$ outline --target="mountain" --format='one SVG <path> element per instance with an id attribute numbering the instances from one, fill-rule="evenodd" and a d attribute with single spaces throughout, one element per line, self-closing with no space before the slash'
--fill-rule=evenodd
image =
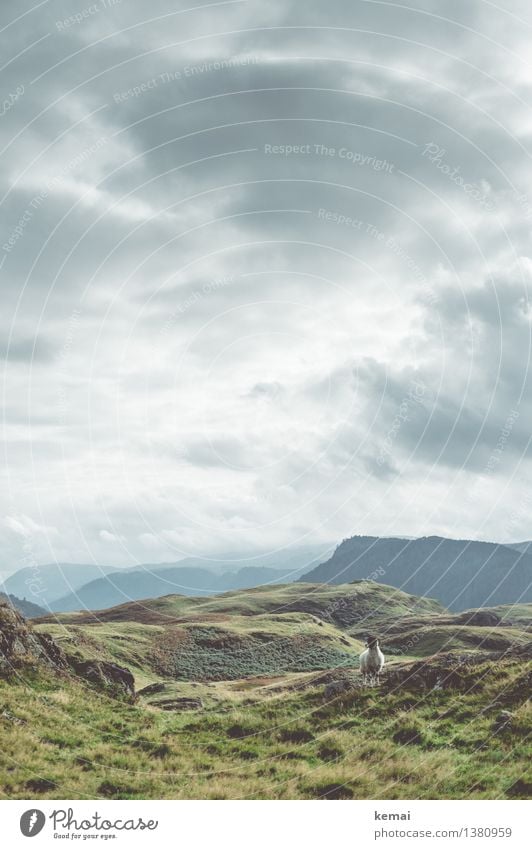
<path id="1" fill-rule="evenodd" d="M 7 595 L 4 593 L 0 592 L 0 603 L 8 604 L 17 610 L 26 618 L 34 618 L 41 617 L 47 613 L 45 609 L 36 604 L 30 602 L 25 599 L 20 599 L 13 595 Z"/>
<path id="2" fill-rule="evenodd" d="M 47 609 L 57 611 L 81 609 L 99 609 L 119 604 L 130 599 L 138 599 L 176 592 L 192 595 L 204 595 L 271 582 L 278 583 L 294 580 L 330 555 L 335 548 L 329 542 L 318 545 L 296 546 L 271 552 L 222 552 L 217 559 L 208 560 L 195 556 L 176 561 L 117 568 L 108 566 L 73 564 L 69 563 L 38 565 L 23 568 L 8 577 L 0 587 L 5 593 L 22 598 L 30 597 L 34 602 Z"/>
<path id="3" fill-rule="evenodd" d="M 22 568 L 7 578 L 0 587 L 6 594 L 16 596 L 20 598 L 31 598 L 33 602 L 45 608 L 58 598 L 77 589 L 86 583 L 113 571 L 113 567 L 108 567 L 91 564 L 56 563 L 30 566 Z"/>
<path id="4" fill-rule="evenodd" d="M 507 547 L 512 548 L 521 552 L 527 553 L 529 549 L 532 545 L 532 541 L 521 541 L 523 542 L 511 543 L 506 543 Z"/>
<path id="5" fill-rule="evenodd" d="M 370 578 L 420 596 L 434 597 L 450 610 L 456 611 L 492 605 L 532 602 L 532 556 L 505 545 L 467 540 L 454 540 L 434 536 L 410 540 L 361 536 L 355 536 L 342 542 L 329 560 L 304 575 L 300 581 L 337 584 L 359 579 Z"/>
<path id="6" fill-rule="evenodd" d="M 84 609 L 89 610 L 108 608 L 132 600 L 162 596 L 174 592 L 191 596 L 206 596 L 232 589 L 248 588 L 267 583 L 281 583 L 287 579 L 285 570 L 256 566 L 249 566 L 233 571 L 220 573 L 199 567 L 185 566 L 179 565 L 173 566 L 139 568 L 122 572 L 114 572 L 105 577 L 93 581 L 53 602 L 49 608 L 53 611 L 58 612 Z M 295 578 L 299 577 L 304 568 L 297 571 L 291 570 Z M 223 564 L 213 564 L 219 568 Z"/>

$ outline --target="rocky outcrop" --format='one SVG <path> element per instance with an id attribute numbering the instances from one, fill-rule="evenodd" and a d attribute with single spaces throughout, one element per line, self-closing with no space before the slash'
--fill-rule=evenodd
<path id="1" fill-rule="evenodd" d="M 518 646 L 501 652 L 486 652 L 463 655 L 454 653 L 444 653 L 425 658 L 422 660 L 386 669 L 381 687 L 383 693 L 399 689 L 413 692 L 445 689 L 472 692 L 482 686 L 479 674 L 478 667 L 487 663 L 493 664 L 500 661 L 518 659 L 529 656 L 530 647 Z M 531 682 L 532 672 L 528 671 L 523 674 L 523 681 L 519 684 L 517 698 L 522 700 L 523 684 Z M 507 700 L 514 691 L 513 686 L 505 691 Z"/>
<path id="2" fill-rule="evenodd" d="M 350 679 L 340 679 L 340 680 L 329 682 L 324 689 L 324 696 L 325 700 L 329 700 L 353 691 L 355 689 L 355 685 Z"/>
<path id="3" fill-rule="evenodd" d="M 74 658 L 70 658 L 70 665 L 75 674 L 101 689 L 106 690 L 110 695 L 126 697 L 132 700 L 135 696 L 134 677 L 130 671 L 113 663 L 101 660 L 81 660 Z"/>
<path id="4" fill-rule="evenodd" d="M 97 659 L 86 660 L 67 655 L 49 634 L 34 632 L 20 613 L 8 604 L 0 604 L 0 676 L 8 677 L 26 668 L 43 668 L 63 674 L 72 674 L 116 697 L 124 697 L 131 700 L 135 697 L 134 677 L 130 671 L 115 664 Z"/>
<path id="5" fill-rule="evenodd" d="M 501 625 L 502 620 L 498 615 L 491 611 L 490 610 L 478 610 L 466 611 L 455 618 L 455 622 L 458 624 L 469 625 L 479 627 L 495 627 Z"/>
<path id="6" fill-rule="evenodd" d="M 47 635 L 38 634 L 32 631 L 21 614 L 10 605 L 5 603 L 0 605 L 0 675 L 5 676 L 12 674 L 24 666 L 40 664 L 64 670 L 68 668 L 68 662 L 62 649 Z"/>

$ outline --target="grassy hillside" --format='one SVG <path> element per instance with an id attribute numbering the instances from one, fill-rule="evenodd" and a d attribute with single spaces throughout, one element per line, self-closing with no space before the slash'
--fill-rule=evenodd
<path id="1" fill-rule="evenodd" d="M 382 648 L 389 656 L 424 657 L 443 651 L 501 651 L 527 643 L 530 638 L 526 628 L 532 605 L 513 608 L 495 608 L 489 611 L 499 625 L 490 627 L 465 624 L 476 612 L 452 616 L 433 600 L 420 598 L 371 581 L 357 581 L 351 584 L 336 586 L 304 584 L 258 587 L 204 599 L 173 595 L 130 603 L 103 611 L 73 613 L 44 617 L 37 622 L 38 630 L 49 633 L 69 652 L 84 658 L 95 656 L 126 666 L 135 674 L 139 685 L 166 679 L 178 680 L 216 681 L 344 667 L 356 663 L 368 632 L 380 636 Z M 484 623 L 487 611 L 482 611 Z"/>
<path id="2" fill-rule="evenodd" d="M 2 651 L 18 646 L 16 671 L 0 670 L 0 723 L 4 755 L 0 769 L 0 793 L 9 798 L 202 798 L 214 799 L 407 798 L 529 798 L 532 794 L 529 693 L 532 679 L 530 627 L 532 605 L 453 615 L 431 599 L 421 599 L 369 580 L 341 586 L 295 584 L 233 592 L 207 599 L 173 596 L 134 602 L 101 612 L 47 616 L 25 632 L 21 621 L 14 621 L 16 641 L 5 631 Z M 367 632 L 379 635 L 388 661 L 379 687 L 365 686 L 358 671 L 358 656 Z M 121 666 L 133 672 L 138 697 L 132 702 Z"/>
<path id="3" fill-rule="evenodd" d="M 362 581 L 340 587 L 293 584 L 274 587 L 268 586 L 232 592 L 206 599 L 174 595 L 130 603 L 95 613 L 62 614 L 41 619 L 38 628 L 51 634 L 59 644 L 82 657 L 98 656 L 126 666 L 133 671 L 142 686 L 147 681 L 168 678 L 180 680 L 212 681 L 326 669 L 354 665 L 363 647 L 363 634 L 350 634 L 345 631 L 356 622 L 363 633 L 416 612 L 426 615 L 441 613 L 441 606 L 431 600 L 420 599 L 370 581 Z"/>
<path id="4" fill-rule="evenodd" d="M 248 617 L 235 615 L 219 623 L 194 617 L 177 625 L 160 625 L 119 622 L 74 626 L 56 625 L 41 625 L 40 630 L 50 633 L 60 645 L 84 657 L 96 656 L 128 666 L 141 684 L 146 680 L 172 679 L 205 681 L 228 680 L 257 675 L 271 675 L 353 665 L 363 647 L 360 641 L 340 633 L 331 625 L 318 625 L 314 619 L 306 614 L 281 614 L 275 617 L 263 616 Z"/>
<path id="5" fill-rule="evenodd" d="M 216 684 L 218 700 L 197 711 L 163 711 L 141 701 L 135 705 L 116 702 L 71 680 L 60 682 L 46 675 L 0 685 L 3 756 L 0 771 L 0 787 L 4 798 L 186 798 L 227 799 L 392 798 L 523 798 L 531 796 L 530 751 L 527 742 L 532 720 L 521 663 L 511 659 L 497 663 L 486 662 L 469 669 L 450 687 L 421 693 L 409 685 L 406 673 L 402 685 L 384 683 L 380 689 L 359 687 L 339 698 L 325 698 L 323 685 L 306 680 L 301 688 L 301 676 L 289 677 L 282 688 L 249 687 L 243 700 Z M 182 697 L 194 692 L 192 684 L 178 685 Z M 500 724 L 501 707 L 511 713 L 511 722 Z"/>
<path id="6" fill-rule="evenodd" d="M 263 586 L 229 592 L 206 599 L 173 595 L 127 603 L 101 611 L 60 614 L 41 620 L 46 622 L 55 621 L 67 624 L 89 624 L 95 621 L 131 621 L 155 624 L 168 624 L 199 617 L 203 618 L 214 617 L 218 620 L 236 615 L 248 616 L 297 612 L 307 613 L 342 627 L 364 622 L 391 621 L 408 614 L 416 613 L 431 615 L 446 612 L 436 600 L 414 596 L 388 586 L 381 585 L 369 580 L 361 580 L 338 586 L 298 583 L 275 586 Z"/>

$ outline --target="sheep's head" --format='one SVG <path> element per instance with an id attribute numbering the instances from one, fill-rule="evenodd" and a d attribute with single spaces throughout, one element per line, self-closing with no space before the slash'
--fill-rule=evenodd
<path id="1" fill-rule="evenodd" d="M 379 641 L 377 637 L 373 636 L 367 636 L 366 640 L 366 644 L 368 648 L 372 648 L 378 646 Z"/>

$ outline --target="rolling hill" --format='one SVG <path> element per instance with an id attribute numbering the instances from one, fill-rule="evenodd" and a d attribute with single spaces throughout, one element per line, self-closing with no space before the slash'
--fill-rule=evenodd
<path id="1" fill-rule="evenodd" d="M 413 540 L 359 536 L 342 541 L 330 559 L 304 575 L 300 581 L 338 584 L 368 577 L 420 596 L 435 597 L 449 610 L 458 611 L 480 607 L 532 601 L 532 556 L 505 545 L 465 540 L 461 541 L 432 536 Z"/>
<path id="2" fill-rule="evenodd" d="M 291 584 L 234 591 L 208 598 L 176 595 L 130 602 L 106 611 L 50 614 L 29 626 L 13 609 L 0 605 L 0 722 L 3 756 L 0 766 L 0 793 L 13 799 L 185 799 L 290 799 L 531 798 L 529 764 L 532 605 L 501 606 L 452 614 L 437 602 L 366 580 L 345 585 Z M 367 631 L 379 635 L 388 658 L 380 687 L 367 687 L 359 676 L 357 656 Z"/>

